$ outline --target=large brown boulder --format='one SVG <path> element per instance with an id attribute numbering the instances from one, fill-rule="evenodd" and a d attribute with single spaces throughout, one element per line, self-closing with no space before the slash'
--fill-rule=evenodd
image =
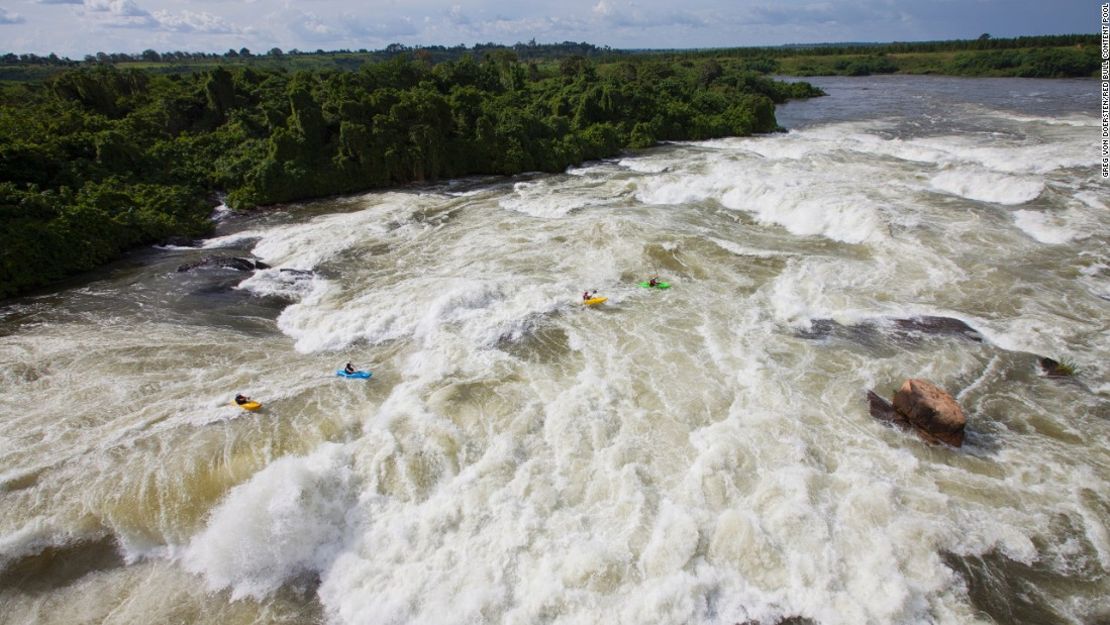
<path id="1" fill-rule="evenodd" d="M 893 408 L 922 434 L 927 438 L 958 447 L 963 444 L 966 418 L 962 410 L 953 397 L 938 387 L 927 381 L 919 379 L 907 379 L 895 394 L 893 400 Z"/>

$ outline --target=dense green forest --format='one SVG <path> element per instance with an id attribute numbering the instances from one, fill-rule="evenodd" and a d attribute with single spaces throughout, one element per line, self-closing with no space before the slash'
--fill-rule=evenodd
<path id="1" fill-rule="evenodd" d="M 975 40 L 870 44 L 836 44 L 813 46 L 792 46 L 672 52 L 688 59 L 708 58 L 742 58 L 749 68 L 763 73 L 799 76 L 842 75 L 859 76 L 877 74 L 935 74 L 957 76 L 1055 78 L 1068 77 L 1094 77 L 1099 74 L 1101 60 L 1100 37 L 1093 34 L 1059 35 L 995 39 L 986 34 Z"/>
<path id="2" fill-rule="evenodd" d="M 385 62 L 363 64 L 358 71 L 295 71 L 241 65 L 185 74 L 164 74 L 100 64 L 65 71 L 47 80 L 3 84 L 0 96 L 0 296 L 8 296 L 105 263 L 132 247 L 176 235 L 197 236 L 211 228 L 208 217 L 218 193 L 237 209 L 447 177 L 564 170 L 567 166 L 668 140 L 703 139 L 776 130 L 774 103 L 821 94 L 807 83 L 778 83 L 750 70 L 747 63 L 734 59 L 675 60 L 657 57 L 602 63 L 578 55 L 547 63 L 522 62 L 512 50 L 494 50 L 479 62 L 469 56 L 436 64 L 415 54 L 397 55 Z"/>
<path id="3" fill-rule="evenodd" d="M 642 56 L 672 59 L 743 58 L 754 71 L 795 75 L 863 75 L 875 73 L 927 73 L 968 76 L 1095 77 L 1100 61 L 1100 37 L 1096 34 L 1076 34 L 993 38 L 986 32 L 977 39 L 961 40 L 881 43 L 846 43 L 680 50 L 621 50 L 582 42 L 540 43 L 533 41 L 508 46 L 489 42 L 469 46 L 411 46 L 395 43 L 378 50 L 283 50 L 279 48 L 253 52 L 246 47 L 221 53 L 147 50 L 137 53 L 98 53 L 85 55 L 83 60 L 11 52 L 0 54 L 0 81 L 40 80 L 71 68 L 110 63 L 121 69 L 135 68 L 157 73 L 190 73 L 222 67 L 248 66 L 257 69 L 285 69 L 289 71 L 358 70 L 364 63 L 388 61 L 399 56 L 437 63 L 511 52 L 521 61 L 542 64 L 578 55 L 608 63 Z"/>

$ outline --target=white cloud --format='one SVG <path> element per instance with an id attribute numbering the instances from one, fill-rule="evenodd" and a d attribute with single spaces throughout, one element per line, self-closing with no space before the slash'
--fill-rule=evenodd
<path id="1" fill-rule="evenodd" d="M 451 6 L 447 13 L 448 20 L 453 24 L 460 26 L 464 26 L 470 24 L 470 18 L 465 14 L 463 12 L 462 6 L 457 4 Z"/>
<path id="2" fill-rule="evenodd" d="M 150 14 L 142 9 L 132 0 L 84 0 L 84 6 L 86 10 L 93 12 L 104 13 L 108 13 L 114 16 L 127 17 L 138 17 L 147 16 Z"/>
<path id="3" fill-rule="evenodd" d="M 244 30 L 230 25 L 220 17 L 204 11 L 196 12 L 186 10 L 176 14 L 165 11 L 156 11 L 152 14 L 158 24 L 159 29 L 172 32 L 216 34 L 228 34 L 245 32 Z"/>
<path id="4" fill-rule="evenodd" d="M 0 8 L 0 25 L 7 24 L 18 24 L 23 23 L 27 20 L 17 13 L 10 12 L 4 8 Z"/>
<path id="5" fill-rule="evenodd" d="M 45 4 L 49 5 L 58 4 L 67 4 L 80 5 L 84 3 L 84 0 L 34 0 L 38 4 Z"/>
<path id="6" fill-rule="evenodd" d="M 141 8 L 132 0 L 84 0 L 84 8 L 82 13 L 98 25 L 113 28 L 126 28 L 149 29 L 157 26 L 157 21 L 146 11 Z"/>
<path id="7" fill-rule="evenodd" d="M 594 14 L 600 17 L 605 18 L 611 17 L 615 12 L 613 6 L 605 0 L 599 0 L 592 10 Z"/>
<path id="8" fill-rule="evenodd" d="M 592 8 L 592 12 L 596 20 L 609 27 L 616 28 L 649 28 L 683 26 L 696 27 L 704 27 L 708 25 L 705 20 L 691 13 L 684 11 L 662 11 L 646 10 L 631 1 L 619 2 L 612 0 L 599 0 Z"/>

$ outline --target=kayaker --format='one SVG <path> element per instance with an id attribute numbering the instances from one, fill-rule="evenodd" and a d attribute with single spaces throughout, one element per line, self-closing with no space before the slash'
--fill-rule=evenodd
<path id="1" fill-rule="evenodd" d="M 235 397 L 235 402 L 239 405 L 243 405 L 251 402 L 252 400 L 247 396 L 238 393 Z"/>
<path id="2" fill-rule="evenodd" d="M 351 362 L 348 362 L 344 368 L 344 372 L 349 375 L 355 373 L 356 369 L 355 368 Z"/>
<path id="3" fill-rule="evenodd" d="M 649 279 L 649 286 L 654 288 L 658 285 L 658 281 L 657 276 L 655 276 Z"/>

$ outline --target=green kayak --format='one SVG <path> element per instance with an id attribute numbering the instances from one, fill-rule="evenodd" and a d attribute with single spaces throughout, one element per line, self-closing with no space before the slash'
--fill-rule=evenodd
<path id="1" fill-rule="evenodd" d="M 646 282 L 640 282 L 639 285 L 644 288 L 652 288 L 666 289 L 670 287 L 670 284 L 666 282 L 657 282 L 653 288 L 649 282 L 645 281 Z"/>

